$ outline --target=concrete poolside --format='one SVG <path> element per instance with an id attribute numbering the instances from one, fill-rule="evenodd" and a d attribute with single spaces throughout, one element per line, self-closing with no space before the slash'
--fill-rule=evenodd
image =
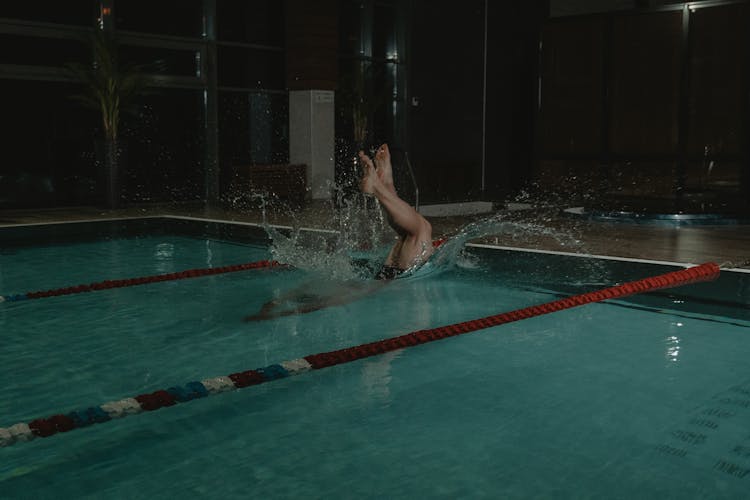
<path id="1" fill-rule="evenodd" d="M 561 214 L 560 209 L 540 208 L 521 210 L 497 210 L 491 213 L 462 216 L 429 217 L 435 237 L 450 235 L 466 223 L 495 215 L 509 221 L 532 224 L 536 227 L 551 230 L 512 238 L 502 235 L 484 237 L 480 242 L 502 246 L 601 255 L 624 258 L 686 263 L 715 262 L 726 268 L 750 269 L 750 226 L 743 224 L 721 224 L 675 225 L 664 223 L 601 222 L 574 218 Z M 262 210 L 254 208 L 240 210 L 184 204 L 176 205 L 152 205 L 132 206 L 116 210 L 109 210 L 92 207 L 76 207 L 45 209 L 0 209 L 0 227 L 30 224 L 167 215 L 250 223 L 261 223 Z M 267 217 L 271 224 L 300 226 L 321 229 L 337 229 L 335 210 L 330 202 L 309 203 L 295 212 L 268 210 Z M 560 239 L 553 235 L 564 235 Z"/>

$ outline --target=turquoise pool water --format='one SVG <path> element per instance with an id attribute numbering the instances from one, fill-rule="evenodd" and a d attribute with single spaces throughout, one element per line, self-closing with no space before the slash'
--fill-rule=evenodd
<path id="1" fill-rule="evenodd" d="M 4 498 L 267 498 L 744 498 L 750 481 L 750 320 L 746 278 L 733 278 L 613 303 L 594 304 L 264 384 L 0 449 L 0 495 Z M 0 427 L 211 377 L 545 302 L 560 296 L 672 270 L 665 266 L 611 263 L 589 259 L 472 249 L 452 269 L 420 279 L 401 280 L 343 305 L 251 324 L 241 320 L 270 299 L 294 291 L 333 290 L 337 286 L 322 270 L 277 269 L 257 270 L 0 305 Z M 104 237 L 65 240 L 35 236 L 30 246 L 17 233 L 0 254 L 0 294 L 247 262 L 271 257 L 262 240 L 163 228 L 155 234 L 106 233 Z"/>

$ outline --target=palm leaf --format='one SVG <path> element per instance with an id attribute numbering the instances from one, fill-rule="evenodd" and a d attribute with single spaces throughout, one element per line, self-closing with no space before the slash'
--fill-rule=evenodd
<path id="1" fill-rule="evenodd" d="M 84 92 L 70 97 L 84 106 L 101 112 L 103 126 L 107 138 L 115 140 L 117 137 L 120 114 L 131 109 L 130 105 L 135 97 L 144 93 L 151 81 L 146 74 L 147 66 L 134 64 L 119 64 L 117 49 L 117 45 L 114 39 L 98 29 L 92 35 L 89 41 L 92 49 L 93 61 L 91 65 L 72 63 L 65 65 L 65 70 L 72 79 L 79 81 L 83 84 Z"/>

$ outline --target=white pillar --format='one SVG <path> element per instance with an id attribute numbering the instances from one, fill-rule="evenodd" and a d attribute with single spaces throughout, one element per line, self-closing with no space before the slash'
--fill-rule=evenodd
<path id="1" fill-rule="evenodd" d="M 312 199 L 330 199 L 335 174 L 334 151 L 335 146 L 334 125 L 334 92 L 326 90 L 294 90 L 289 92 L 289 132 L 290 164 L 307 164 L 307 183 Z"/>

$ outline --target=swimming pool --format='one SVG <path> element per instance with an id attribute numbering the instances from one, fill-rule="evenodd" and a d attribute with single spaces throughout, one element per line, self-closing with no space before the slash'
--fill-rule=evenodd
<path id="1" fill-rule="evenodd" d="M 750 323 L 748 274 L 727 272 L 717 281 L 568 310 L 297 376 L 0 449 L 0 489 L 7 498 L 198 497 L 429 498 L 574 497 L 743 498 L 750 468 Z M 358 300 L 306 314 L 258 322 L 241 321 L 271 299 L 292 290 L 315 290 L 337 284 L 321 270 L 269 268 L 87 293 L 0 304 L 1 427 L 167 387 L 510 310 L 671 270 L 670 266 L 474 247 L 450 270 L 418 279 L 399 280 Z M 148 219 L 1 230 L 0 293 L 5 294 L 271 259 L 262 229 L 185 220 Z"/>

